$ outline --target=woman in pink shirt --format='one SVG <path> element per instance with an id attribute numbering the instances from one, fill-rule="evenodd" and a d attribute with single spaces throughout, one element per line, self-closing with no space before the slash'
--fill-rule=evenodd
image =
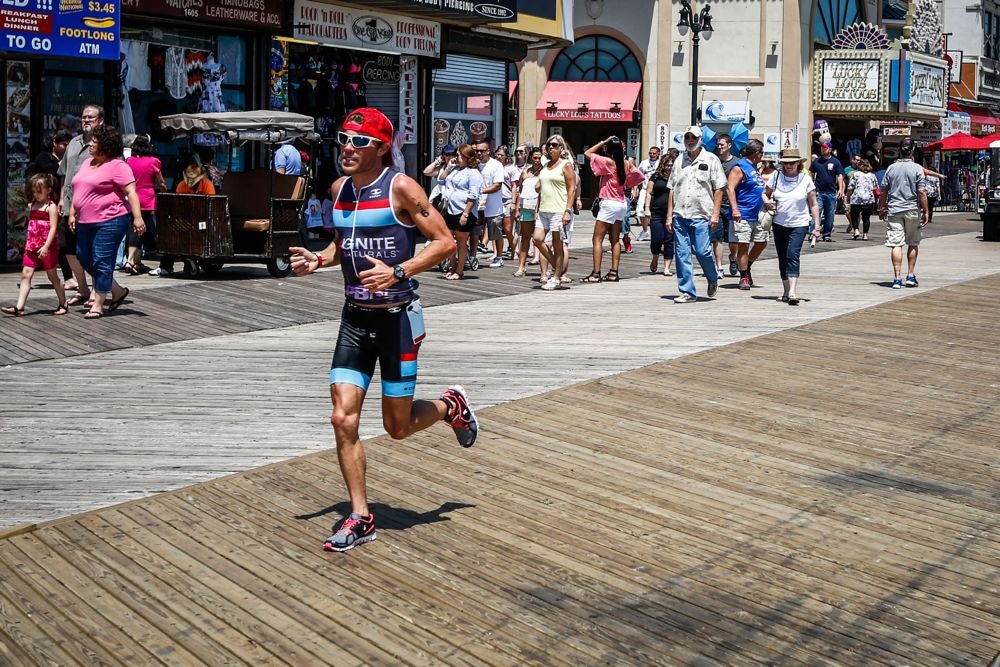
<path id="1" fill-rule="evenodd" d="M 156 252 L 156 189 L 165 190 L 166 185 L 162 175 L 161 161 L 153 155 L 151 140 L 148 135 L 137 135 L 131 146 L 131 155 L 126 161 L 135 176 L 135 185 L 146 230 L 141 236 L 132 229 L 126 234 L 128 251 L 125 267 L 121 270 L 134 276 L 150 270 L 141 263 L 143 253 L 150 254 Z"/>
<path id="2" fill-rule="evenodd" d="M 68 218 L 69 227 L 77 234 L 77 255 L 84 268 L 94 279 L 94 300 L 85 316 L 86 320 L 104 317 L 104 303 L 110 295 L 108 313 L 116 311 L 130 292 L 114 280 L 113 273 L 117 252 L 130 226 L 140 235 L 144 234 L 145 226 L 132 170 L 121 158 L 123 151 L 122 137 L 115 128 L 102 124 L 93 130 L 90 145 L 91 157 L 85 160 L 72 180 L 73 196 Z"/>
<path id="3" fill-rule="evenodd" d="M 625 159 L 623 145 L 618 137 L 612 136 L 593 145 L 585 151 L 585 156 L 589 159 L 592 172 L 599 177 L 599 187 L 600 207 L 595 222 L 592 241 L 593 247 L 593 272 L 582 281 L 592 283 L 605 281 L 618 282 L 619 278 L 618 271 L 621 249 L 620 238 L 622 223 L 628 211 L 625 190 L 633 188 L 644 181 L 644 174 L 634 166 L 631 158 Z M 603 239 L 609 235 L 612 250 L 611 269 L 602 278 L 601 269 L 603 250 Z M 608 155 L 600 155 L 604 151 Z"/>

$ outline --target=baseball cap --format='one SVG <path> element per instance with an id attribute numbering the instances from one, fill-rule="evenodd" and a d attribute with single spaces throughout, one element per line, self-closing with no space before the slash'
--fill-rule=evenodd
<path id="1" fill-rule="evenodd" d="M 699 138 L 703 137 L 702 136 L 702 132 L 701 127 L 697 126 L 690 126 L 685 130 L 685 134 L 691 134 Z"/>
<path id="2" fill-rule="evenodd" d="M 441 150 L 441 154 L 452 154 L 457 153 L 456 147 L 452 144 L 446 144 Z"/>
<path id="3" fill-rule="evenodd" d="M 823 141 L 825 142 L 821 142 L 821 146 L 825 148 L 832 148 L 832 143 L 828 141 Z"/>
<path id="4" fill-rule="evenodd" d="M 347 116 L 342 126 L 343 130 L 355 131 L 372 137 L 387 144 L 392 142 L 393 128 L 391 121 L 378 109 L 365 107 L 353 110 Z"/>

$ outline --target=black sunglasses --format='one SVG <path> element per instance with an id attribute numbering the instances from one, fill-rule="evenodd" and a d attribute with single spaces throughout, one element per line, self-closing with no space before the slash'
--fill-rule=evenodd
<path id="1" fill-rule="evenodd" d="M 562 148 L 561 144 L 557 142 L 550 142 L 545 144 L 546 149 L 547 148 L 554 148 L 552 147 L 558 148 Z"/>

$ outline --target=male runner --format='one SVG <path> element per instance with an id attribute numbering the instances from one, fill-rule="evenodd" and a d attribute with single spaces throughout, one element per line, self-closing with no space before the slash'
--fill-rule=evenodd
<path id="1" fill-rule="evenodd" d="M 298 276 L 310 273 L 323 266 L 341 264 L 344 276 L 346 299 L 330 375 L 333 425 L 339 462 L 351 502 L 352 513 L 334 525 L 334 532 L 323 545 L 327 551 L 345 551 L 376 538 L 375 519 L 367 507 L 365 451 L 358 434 L 361 409 L 377 360 L 381 369 L 383 425 L 390 436 L 400 440 L 443 419 L 449 422 L 463 448 L 474 445 L 479 426 L 463 389 L 456 385 L 447 389 L 438 400 L 414 400 L 419 345 L 425 336 L 422 312 L 413 276 L 435 266 L 455 252 L 455 244 L 440 214 L 430 205 L 421 186 L 411 178 L 392 169 L 390 152 L 393 130 L 390 120 L 375 108 L 361 108 L 349 113 L 338 135 L 343 176 L 332 184 L 334 241 L 319 253 L 300 247 L 290 247 L 292 269 Z M 418 255 L 414 254 L 417 231 L 430 241 Z"/>

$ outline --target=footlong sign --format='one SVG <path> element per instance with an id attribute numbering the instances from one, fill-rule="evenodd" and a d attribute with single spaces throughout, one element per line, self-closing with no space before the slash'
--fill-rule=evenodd
<path id="1" fill-rule="evenodd" d="M 65 56 L 115 60 L 119 58 L 120 0 L 3 0 L 0 4 L 0 50 L 47 56 Z"/>

